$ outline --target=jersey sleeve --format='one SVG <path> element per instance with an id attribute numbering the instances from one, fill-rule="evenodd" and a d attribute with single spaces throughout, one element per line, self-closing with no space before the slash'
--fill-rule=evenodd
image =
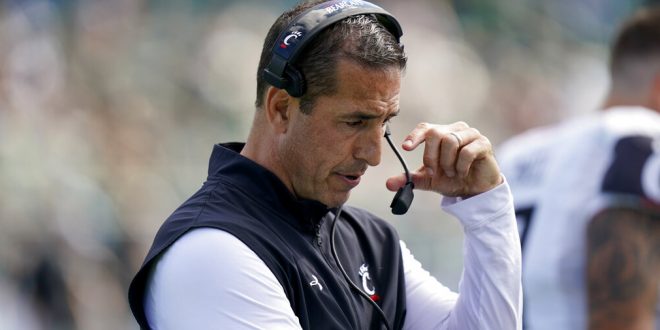
<path id="1" fill-rule="evenodd" d="M 461 221 L 465 232 L 464 249 L 464 270 L 458 293 L 453 293 L 428 274 L 402 244 L 402 252 L 404 260 L 404 271 L 406 275 L 407 305 L 406 329 L 521 329 L 522 303 L 520 244 L 517 231 L 511 193 L 506 182 L 492 190 L 467 199 L 447 198 L 443 199 L 443 208 Z"/>
<path id="2" fill-rule="evenodd" d="M 170 247 L 156 264 L 150 278 L 144 301 L 147 319 L 152 329 L 214 329 L 220 327 L 228 329 L 301 329 L 299 322 L 292 309 L 281 285 L 263 261 L 248 247 L 236 237 L 222 230 L 211 228 L 200 228 L 187 233 Z"/>

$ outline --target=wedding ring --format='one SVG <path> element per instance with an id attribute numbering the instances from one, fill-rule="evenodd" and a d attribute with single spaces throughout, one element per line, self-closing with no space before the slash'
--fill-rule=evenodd
<path id="1" fill-rule="evenodd" d="M 461 146 L 463 141 L 462 140 L 460 136 L 457 133 L 453 132 L 448 133 L 455 137 L 457 141 L 459 146 Z"/>

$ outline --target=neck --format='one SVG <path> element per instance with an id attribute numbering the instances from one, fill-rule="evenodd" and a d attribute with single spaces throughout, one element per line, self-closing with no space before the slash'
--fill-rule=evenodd
<path id="1" fill-rule="evenodd" d="M 272 163 L 272 150 L 275 146 L 269 143 L 268 139 L 264 137 L 269 135 L 259 128 L 261 127 L 255 123 L 252 128 L 245 145 L 241 152 L 241 155 L 269 169 L 271 169 L 269 165 Z"/>
<path id="2" fill-rule="evenodd" d="M 612 81 L 608 95 L 604 104 L 604 108 L 619 106 L 633 106 L 644 107 L 660 113 L 660 74 L 656 74 L 651 77 L 640 77 L 635 80 L 612 76 Z"/>
<path id="3" fill-rule="evenodd" d="M 653 98 L 649 96 L 636 95 L 632 95 L 620 93 L 614 91 L 610 91 L 602 107 L 603 109 L 607 109 L 613 107 L 625 106 L 630 107 L 643 107 L 654 110 L 660 112 L 660 107 L 655 103 Z"/>
<path id="4" fill-rule="evenodd" d="M 292 188 L 285 174 L 281 167 L 281 162 L 278 155 L 277 140 L 276 136 L 271 131 L 269 126 L 263 122 L 258 114 L 254 121 L 249 135 L 245 145 L 240 154 L 245 157 L 257 163 L 267 169 L 278 177 L 289 189 L 293 193 Z"/>

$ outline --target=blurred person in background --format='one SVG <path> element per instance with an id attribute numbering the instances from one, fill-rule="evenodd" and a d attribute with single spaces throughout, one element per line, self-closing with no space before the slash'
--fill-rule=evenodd
<path id="1" fill-rule="evenodd" d="M 508 140 L 499 147 L 498 158 L 512 189 L 523 250 L 524 316 L 524 328 L 532 329 L 660 329 L 658 290 L 660 267 L 660 241 L 658 216 L 649 216 L 648 212 L 660 204 L 660 7 L 645 8 L 631 17 L 621 28 L 611 48 L 610 61 L 611 86 L 602 111 L 553 126 L 534 129 Z M 617 210 L 616 205 L 626 205 L 627 211 Z"/>
<path id="2" fill-rule="evenodd" d="M 465 232 L 465 259 L 464 276 L 457 294 L 438 282 L 417 262 L 390 224 L 364 210 L 343 205 L 367 168 L 380 164 L 382 139 L 389 121 L 399 113 L 399 89 L 407 58 L 398 39 L 401 34 L 397 21 L 370 3 L 359 1 L 306 1 L 281 15 L 267 34 L 258 68 L 256 112 L 247 143 L 216 144 L 211 156 L 208 178 L 200 190 L 174 212 L 161 227 L 141 269 L 134 278 L 128 293 L 132 310 L 142 328 L 171 329 L 237 328 L 282 329 L 404 329 L 516 329 L 520 327 L 520 249 L 510 192 L 494 158 L 489 140 L 463 122 L 446 125 L 420 124 L 405 138 L 403 149 L 410 152 L 424 143 L 424 155 L 421 167 L 410 175 L 416 189 L 436 192 L 443 196 L 442 207 L 461 221 Z M 387 179 L 386 187 L 393 192 L 411 184 L 404 173 Z M 295 29 L 302 24 L 319 24 L 324 30 L 313 33 Z M 300 57 L 282 57 L 290 46 Z"/>
<path id="3" fill-rule="evenodd" d="M 657 316 L 658 296 L 658 277 L 660 273 L 660 204 L 638 203 L 625 199 L 612 201 L 590 220 L 587 231 L 587 254 L 589 258 L 586 271 L 589 281 L 587 290 L 589 299 L 589 329 L 613 330 L 618 329 L 656 329 L 660 328 Z"/>

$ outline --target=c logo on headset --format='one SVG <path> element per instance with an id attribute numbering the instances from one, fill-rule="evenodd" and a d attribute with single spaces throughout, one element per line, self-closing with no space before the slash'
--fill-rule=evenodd
<path id="1" fill-rule="evenodd" d="M 297 57 L 301 54 L 307 43 L 326 28 L 339 21 L 351 16 L 366 14 L 373 14 L 385 27 L 389 32 L 393 34 L 398 42 L 403 33 L 400 24 L 392 15 L 380 7 L 369 2 L 356 0 L 336 0 L 325 2 L 311 8 L 297 16 L 279 35 L 271 52 L 271 60 L 262 73 L 264 80 L 276 88 L 285 89 L 292 97 L 300 97 L 306 92 L 306 84 L 303 75 L 295 66 Z"/>
<path id="2" fill-rule="evenodd" d="M 302 36 L 302 33 L 298 31 L 295 31 L 293 32 L 284 38 L 283 42 L 280 46 L 281 48 L 285 48 L 290 45 L 289 41 L 291 38 L 296 39 L 297 39 Z M 285 46 L 282 46 L 283 45 Z"/>

